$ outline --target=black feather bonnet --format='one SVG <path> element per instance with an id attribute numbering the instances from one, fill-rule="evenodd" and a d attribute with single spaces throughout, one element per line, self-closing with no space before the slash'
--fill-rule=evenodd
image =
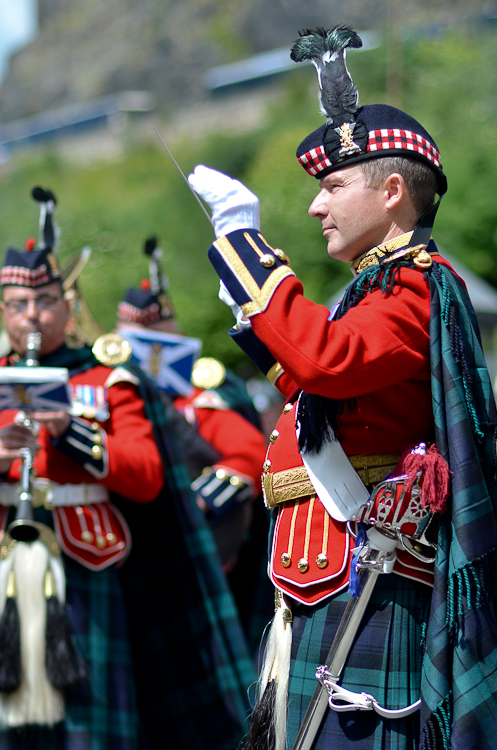
<path id="1" fill-rule="evenodd" d="M 360 48 L 363 44 L 357 33 L 347 26 L 337 26 L 329 29 L 301 30 L 299 39 L 292 46 L 290 55 L 293 62 L 312 61 L 317 70 L 319 89 L 320 110 L 327 119 L 326 123 L 306 137 L 298 146 L 297 159 L 310 175 L 319 179 L 344 166 L 377 157 L 397 155 L 407 156 L 420 160 L 429 166 L 436 174 L 438 193 L 443 196 L 447 189 L 447 183 L 440 161 L 440 154 L 434 141 L 425 129 L 413 118 L 399 109 L 383 104 L 359 106 L 359 96 L 346 65 L 346 48 Z"/>

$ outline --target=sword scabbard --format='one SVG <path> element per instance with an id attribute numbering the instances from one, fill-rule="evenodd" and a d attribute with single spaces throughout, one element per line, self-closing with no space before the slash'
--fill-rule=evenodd
<path id="1" fill-rule="evenodd" d="M 334 678 L 339 679 L 344 667 L 373 591 L 378 576 L 383 570 L 380 560 L 387 556 L 389 552 L 370 548 L 368 561 L 370 565 L 361 568 L 360 573 L 362 588 L 360 595 L 349 599 L 326 660 L 326 667 Z M 292 750 L 311 750 L 315 739 L 318 734 L 328 706 L 328 694 L 322 685 L 318 684 L 312 696 Z"/>

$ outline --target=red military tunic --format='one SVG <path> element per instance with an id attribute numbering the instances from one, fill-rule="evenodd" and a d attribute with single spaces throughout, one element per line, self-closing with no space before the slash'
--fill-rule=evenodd
<path id="1" fill-rule="evenodd" d="M 266 450 L 266 445 L 262 433 L 247 420 L 235 411 L 231 409 L 215 390 L 205 390 L 196 387 L 189 396 L 175 398 L 175 406 L 198 431 L 203 438 L 219 452 L 220 458 L 213 468 L 226 470 L 228 474 L 237 476 L 252 487 L 252 497 L 259 496 L 261 489 L 260 477 Z"/>
<path id="2" fill-rule="evenodd" d="M 123 369 L 97 366 L 70 378 L 70 387 L 74 399 L 83 391 L 100 407 L 97 413 L 94 405 L 81 404 L 81 416 L 72 418 L 69 428 L 59 439 L 53 439 L 42 424 L 37 441 L 40 448 L 34 459 L 33 475 L 35 491 L 44 486 L 52 488 L 45 495 L 45 506 L 51 507 L 50 497 L 52 493 L 56 529 L 64 551 L 91 569 L 98 569 L 123 558 L 129 549 L 129 533 L 123 518 L 108 501 L 106 491 L 115 492 L 131 500 L 141 503 L 150 502 L 157 496 L 165 480 L 162 462 L 154 439 L 152 427 L 145 415 L 143 402 L 139 395 L 133 376 Z M 20 480 L 21 460 L 14 460 L 5 481 L 9 485 Z M 105 490 L 101 496 L 94 492 L 96 502 L 86 502 L 84 497 L 92 491 L 83 488 L 101 485 Z M 0 505 L 11 504 L 13 493 L 0 484 Z M 0 428 L 12 422 L 15 412 L 5 409 L 0 415 Z M 0 366 L 8 366 L 15 363 L 15 355 L 0 360 Z M 61 501 L 63 486 L 72 488 Z M 73 503 L 71 492 L 82 501 Z"/>
<path id="3" fill-rule="evenodd" d="M 261 494 L 261 474 L 266 448 L 264 435 L 246 419 L 229 407 L 216 390 L 195 388 L 189 396 L 176 398 L 174 405 L 194 427 L 205 441 L 217 451 L 219 458 L 213 465 L 204 467 L 201 475 L 194 480 L 192 487 L 205 505 L 224 570 L 228 572 L 237 564 L 239 552 L 244 538 L 252 522 L 252 501 Z"/>
<path id="4" fill-rule="evenodd" d="M 345 402 L 354 400 L 355 408 L 345 406 L 337 418 L 341 444 L 347 456 L 399 455 L 406 447 L 433 440 L 433 421 L 431 404 L 429 342 L 430 299 L 428 286 L 421 271 L 401 267 L 387 303 L 381 290 L 371 291 L 339 320 L 329 320 L 329 309 L 305 299 L 301 284 L 286 263 L 273 262 L 266 273 L 259 268 L 267 262 L 269 245 L 260 234 L 247 229 L 219 239 L 209 251 L 210 258 L 222 279 L 251 322 L 251 335 L 264 344 L 274 361 L 267 375 L 291 402 L 302 391 Z M 332 520 L 319 502 L 311 485 L 306 489 L 303 474 L 301 495 L 280 504 L 273 543 L 271 573 L 274 583 L 299 601 L 312 604 L 347 586 L 351 546 L 345 524 Z M 287 483 L 287 491 L 295 495 L 300 491 L 291 485 L 291 476 L 281 472 L 303 468 L 295 433 L 295 410 L 284 410 L 268 452 L 264 473 L 280 472 L 277 480 Z M 395 572 L 430 583 L 432 577 L 428 567 L 399 551 Z M 250 354 L 251 346 L 244 346 L 245 331 L 233 337 Z M 327 552 L 327 566 L 318 567 L 318 554 Z M 298 563 L 302 557 L 306 562 L 299 571 Z M 447 263 L 436 254 L 435 262 Z M 293 550 L 288 564 L 288 546 Z M 288 427 L 288 418 L 293 415 L 292 426 Z M 275 251 L 276 258 L 281 259 L 281 251 Z M 237 281 L 229 281 L 230 271 Z M 279 441 L 285 443 L 278 452 Z"/>

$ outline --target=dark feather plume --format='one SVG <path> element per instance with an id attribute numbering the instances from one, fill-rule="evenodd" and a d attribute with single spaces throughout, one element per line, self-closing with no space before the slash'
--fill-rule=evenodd
<path id="1" fill-rule="evenodd" d="M 317 69 L 320 97 L 321 111 L 328 119 L 329 123 L 339 127 L 344 122 L 352 122 L 358 107 L 358 92 L 347 69 L 345 60 L 347 48 L 362 48 L 362 42 L 357 33 L 347 26 L 336 26 L 327 31 L 323 28 L 317 28 L 313 30 L 304 30 L 300 32 L 300 37 L 293 45 L 290 53 L 291 59 L 295 62 L 311 60 Z"/>
<path id="2" fill-rule="evenodd" d="M 56 205 L 57 201 L 53 193 L 48 189 L 44 189 L 38 186 L 37 186 L 32 189 L 32 196 L 35 201 L 42 203 L 46 203 L 52 200 Z"/>
<path id="3" fill-rule="evenodd" d="M 158 244 L 158 240 L 156 236 L 153 236 L 145 240 L 144 247 L 144 252 L 149 260 L 149 269 L 150 289 L 153 294 L 158 294 L 164 292 L 167 287 L 167 279 L 163 276 L 160 263 L 160 259 L 162 252 Z"/>
<path id="4" fill-rule="evenodd" d="M 34 200 L 40 203 L 40 230 L 39 249 L 46 248 L 54 252 L 55 250 L 59 234 L 59 230 L 55 221 L 55 208 L 57 201 L 53 193 L 50 189 L 45 189 L 39 186 L 36 186 L 32 189 L 31 194 Z"/>
<path id="5" fill-rule="evenodd" d="M 151 256 L 156 248 L 157 248 L 157 240 L 156 236 L 148 238 L 145 242 L 144 247 L 144 252 L 147 256 Z"/>

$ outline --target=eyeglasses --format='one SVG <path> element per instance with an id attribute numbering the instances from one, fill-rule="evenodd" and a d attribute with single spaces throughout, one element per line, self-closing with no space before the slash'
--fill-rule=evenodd
<path id="1" fill-rule="evenodd" d="M 10 314 L 17 315 L 26 311 L 30 302 L 34 302 L 35 305 L 38 311 L 45 311 L 54 309 L 62 298 L 62 296 L 55 297 L 50 295 L 41 295 L 37 297 L 25 299 L 11 299 L 4 302 L 4 305 Z"/>

